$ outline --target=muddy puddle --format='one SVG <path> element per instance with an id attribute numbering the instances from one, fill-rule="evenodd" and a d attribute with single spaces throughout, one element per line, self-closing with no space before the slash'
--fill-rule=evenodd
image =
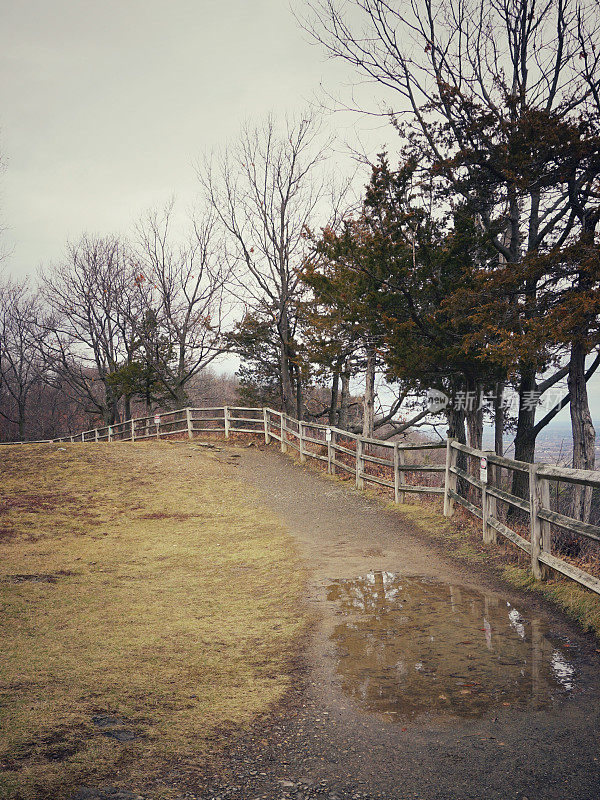
<path id="1" fill-rule="evenodd" d="M 334 581 L 328 588 L 327 599 L 334 604 L 337 623 L 333 629 L 332 640 L 335 646 L 337 678 L 343 691 L 363 710 L 384 714 L 395 720 L 413 719 L 425 713 L 437 716 L 473 718 L 498 710 L 544 708 L 577 693 L 583 675 L 579 669 L 576 645 L 548 630 L 542 621 L 534 617 L 525 618 L 515 606 L 499 597 L 425 578 L 406 578 L 390 572 L 371 572 L 357 579 Z"/>

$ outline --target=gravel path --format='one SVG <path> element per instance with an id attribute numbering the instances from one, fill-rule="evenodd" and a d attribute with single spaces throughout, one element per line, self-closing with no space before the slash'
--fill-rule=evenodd
<path id="1" fill-rule="evenodd" d="M 238 473 L 259 489 L 265 504 L 283 517 L 310 570 L 309 598 L 317 621 L 305 652 L 296 690 L 287 707 L 260 730 L 255 730 L 229 753 L 229 768 L 237 777 L 235 782 L 219 780 L 204 796 L 230 798 L 421 798 L 425 800 L 476 800 L 494 798 L 595 800 L 600 796 L 598 651 L 595 642 L 538 598 L 516 591 L 481 570 L 441 556 L 435 543 L 376 501 L 293 462 L 271 449 L 247 448 L 239 460 Z M 401 688 L 390 688 L 390 664 L 384 662 L 396 640 L 407 643 L 415 628 L 424 633 L 409 645 L 423 648 L 423 635 L 436 634 L 437 672 L 426 686 L 422 702 L 407 712 Z M 365 582 L 355 582 L 360 575 L 373 585 L 379 580 L 410 594 L 399 611 L 390 588 L 382 608 L 366 610 L 363 599 L 354 611 L 340 602 L 340 591 L 352 600 Z M 449 712 L 429 688 L 452 675 L 460 688 L 456 705 Z M 421 599 L 429 580 L 432 595 L 441 596 L 443 586 L 459 609 Z M 460 641 L 463 623 L 480 632 L 480 641 Z M 423 671 L 436 654 L 428 648 L 422 663 L 414 659 L 408 666 Z M 415 603 L 430 615 L 424 623 L 401 615 L 414 612 Z M 402 688 L 408 679 L 399 664 L 392 664 Z M 425 576 L 426 582 L 403 582 L 406 576 Z M 494 694 L 494 684 L 508 675 L 508 683 Z M 506 633 L 501 641 L 500 614 L 506 616 Z M 473 681 L 462 681 L 461 664 L 467 672 Z M 501 662 L 488 675 L 492 657 Z M 482 684 L 488 695 L 476 694 Z M 494 634 L 485 629 L 490 618 Z"/>
<path id="2" fill-rule="evenodd" d="M 281 516 L 309 569 L 308 599 L 315 621 L 297 668 L 294 689 L 281 707 L 228 745 L 211 775 L 195 778 L 176 769 L 165 777 L 165 787 L 188 785 L 190 791 L 164 795 L 182 800 L 376 800 L 510 800 L 596 800 L 600 795 L 599 733 L 600 660 L 598 644 L 537 596 L 513 590 L 490 572 L 440 552 L 440 540 L 431 539 L 400 514 L 342 484 L 295 463 L 271 448 L 248 447 L 215 451 L 214 457 L 258 490 L 265 505 Z M 96 791 L 84 790 L 78 800 L 136 800 L 137 795 L 106 787 Z"/>

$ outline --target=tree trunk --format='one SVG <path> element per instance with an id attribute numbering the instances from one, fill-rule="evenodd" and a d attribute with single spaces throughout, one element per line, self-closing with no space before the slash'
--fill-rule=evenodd
<path id="1" fill-rule="evenodd" d="M 284 412 L 290 416 L 293 416 L 296 409 L 296 399 L 292 383 L 292 358 L 293 354 L 291 350 L 289 324 L 287 310 L 284 305 L 280 310 L 280 316 L 278 322 L 278 331 L 280 342 L 279 352 L 280 374 L 281 385 L 280 386 L 282 406 Z"/>
<path id="2" fill-rule="evenodd" d="M 503 403 L 504 391 L 505 387 L 503 382 L 499 381 L 496 385 L 496 390 L 494 400 L 494 448 L 496 455 L 503 456 L 503 437 L 505 413 Z"/>
<path id="3" fill-rule="evenodd" d="M 522 371 L 519 389 L 519 407 L 515 445 L 515 459 L 529 463 L 533 463 L 535 456 L 535 441 L 536 435 L 534 429 L 535 423 L 536 403 L 534 397 L 537 387 L 535 370 L 530 367 L 524 367 Z M 512 493 L 519 498 L 527 499 L 529 492 L 528 474 L 514 469 L 512 481 Z M 509 516 L 513 516 L 516 512 L 514 508 L 509 509 Z"/>
<path id="4" fill-rule="evenodd" d="M 362 436 L 372 438 L 374 430 L 374 414 L 375 392 L 375 368 L 376 360 L 374 350 L 369 350 L 367 354 L 366 371 L 366 382 L 363 403 L 363 427 Z"/>
<path id="5" fill-rule="evenodd" d="M 185 384 L 179 383 L 175 388 L 174 392 L 173 392 L 175 404 L 175 410 L 177 410 L 186 407 L 188 400 L 187 393 L 185 389 Z"/>
<path id="6" fill-rule="evenodd" d="M 457 408 L 450 404 L 446 409 L 446 415 L 448 423 L 448 438 L 455 438 L 459 443 L 466 444 L 465 425 L 465 413 L 463 409 Z"/>
<path id="7" fill-rule="evenodd" d="M 583 343 L 577 341 L 572 344 L 569 368 L 568 383 L 573 444 L 573 468 L 591 470 L 595 469 L 595 431 L 589 408 L 587 389 L 585 375 L 585 361 L 586 353 Z M 591 509 L 592 493 L 591 487 L 585 487 L 574 485 L 570 516 L 581 521 L 589 521 Z"/>
<path id="8" fill-rule="evenodd" d="M 349 396 L 349 385 L 350 377 L 348 372 L 344 371 L 341 374 L 341 391 L 340 406 L 338 420 L 338 427 L 345 430 L 348 426 Z"/>
<path id="9" fill-rule="evenodd" d="M 26 413 L 25 402 L 18 402 L 18 435 L 19 441 L 24 441 L 25 435 Z"/>
<path id="10" fill-rule="evenodd" d="M 281 396 L 282 405 L 284 412 L 290 416 L 293 416 L 295 408 L 295 399 L 292 385 L 290 367 L 288 348 L 282 343 L 280 350 Z"/>
<path id="11" fill-rule="evenodd" d="M 302 384 L 301 377 L 301 371 L 297 365 L 295 369 L 296 385 L 296 418 L 301 421 L 303 418 L 302 414 L 303 410 Z"/>
<path id="12" fill-rule="evenodd" d="M 448 438 L 456 439 L 460 444 L 466 444 L 465 425 L 465 412 L 463 408 L 459 408 L 456 404 L 450 403 L 445 411 L 448 424 Z M 457 467 L 466 472 L 467 467 L 467 457 L 465 453 L 458 451 L 456 463 Z M 457 478 L 457 493 L 464 497 L 468 491 L 469 484 L 462 478 Z"/>
<path id="13" fill-rule="evenodd" d="M 129 421 L 132 417 L 131 408 L 131 399 L 128 395 L 126 398 L 125 396 L 124 407 L 124 419 Z"/>
<path id="14" fill-rule="evenodd" d="M 483 431 L 483 408 L 480 399 L 480 395 L 481 387 L 474 381 L 467 382 L 467 407 L 465 417 L 467 428 L 467 445 L 475 449 L 481 449 L 482 445 Z M 473 459 L 470 459 L 471 462 L 475 463 Z"/>
<path id="15" fill-rule="evenodd" d="M 335 370 L 332 377 L 331 400 L 329 409 L 328 422 L 329 426 L 335 426 L 336 422 L 337 405 L 338 401 L 339 381 L 340 375 L 339 370 Z"/>
<path id="16" fill-rule="evenodd" d="M 114 425 L 119 421 L 118 404 L 118 399 L 114 397 L 112 390 L 107 388 L 106 391 L 106 403 L 103 414 L 106 425 Z"/>

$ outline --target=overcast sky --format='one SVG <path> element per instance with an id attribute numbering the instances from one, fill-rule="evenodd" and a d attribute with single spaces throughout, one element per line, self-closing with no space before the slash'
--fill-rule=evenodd
<path id="1" fill-rule="evenodd" d="M 285 0 L 125 0 L 114 2 L 50 0 L 0 1 L 2 20 L 0 27 L 0 150 L 7 166 L 0 182 L 1 216 L 10 253 L 9 268 L 15 274 L 34 271 L 38 265 L 60 257 L 66 240 L 84 232 L 125 231 L 140 212 L 175 195 L 183 206 L 191 201 L 197 188 L 193 163 L 202 153 L 233 137 L 244 120 L 302 110 L 318 95 L 320 82 L 340 83 L 343 70 L 307 41 Z M 395 134 L 382 124 L 373 137 L 375 149 Z M 340 117 L 326 122 L 345 138 L 350 121 Z M 370 129 L 374 123 L 354 117 L 351 124 Z"/>
<path id="2" fill-rule="evenodd" d="M 181 207 L 192 204 L 197 188 L 193 164 L 200 155 L 234 136 L 244 120 L 299 111 L 320 96 L 320 84 L 335 93 L 348 78 L 344 65 L 327 59 L 307 38 L 291 12 L 287 0 L 52 0 L 0 0 L 0 149 L 5 167 L 0 179 L 0 221 L 9 253 L 4 268 L 13 275 L 35 274 L 39 266 L 60 259 L 67 241 L 84 233 L 126 233 L 142 211 L 175 195 Z M 328 115 L 324 124 L 344 142 L 358 134 L 372 155 L 388 142 L 393 152 L 396 133 L 380 123 L 354 115 Z M 595 418 L 600 414 L 600 379 L 592 384 Z"/>

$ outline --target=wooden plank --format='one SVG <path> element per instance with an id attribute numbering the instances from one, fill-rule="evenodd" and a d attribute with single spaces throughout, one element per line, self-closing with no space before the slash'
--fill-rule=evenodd
<path id="1" fill-rule="evenodd" d="M 452 441 L 451 447 L 473 457 L 479 458 L 486 457 L 489 462 L 515 470 L 529 472 L 529 463 L 514 460 L 488 453 L 490 452 L 475 449 L 456 441 Z"/>
<path id="2" fill-rule="evenodd" d="M 445 472 L 444 485 L 444 502 L 443 515 L 450 518 L 454 512 L 454 500 L 450 491 L 456 491 L 457 487 L 457 477 L 450 469 L 456 466 L 457 456 L 457 452 L 453 446 L 455 439 L 448 438 L 446 444 Z"/>
<path id="3" fill-rule="evenodd" d="M 225 421 L 223 416 L 218 416 L 220 417 L 192 417 L 192 421 L 195 422 L 208 422 L 210 421 L 221 422 Z"/>
<path id="4" fill-rule="evenodd" d="M 245 417 L 234 417 L 230 416 L 229 419 L 232 422 L 256 423 L 263 425 L 264 423 L 264 418 L 257 419 L 259 418 Z"/>
<path id="5" fill-rule="evenodd" d="M 531 556 L 531 543 L 512 530 L 495 518 L 490 516 L 488 519 L 488 524 L 503 536 L 511 541 Z"/>
<path id="6" fill-rule="evenodd" d="M 364 449 L 363 441 L 360 436 L 357 440 L 356 452 L 355 457 L 355 480 L 357 488 L 362 489 L 363 487 L 363 482 L 361 476 L 361 474 L 364 469 L 364 464 L 362 459 L 363 447 Z"/>
<path id="7" fill-rule="evenodd" d="M 482 510 L 464 498 L 459 494 L 451 488 L 448 491 L 449 496 L 468 510 L 476 516 L 482 519 L 483 515 Z M 442 489 L 442 493 L 446 490 Z"/>
<path id="8" fill-rule="evenodd" d="M 547 552 L 542 552 L 539 556 L 539 560 L 551 568 L 559 572 L 598 594 L 600 594 L 600 580 L 586 572 L 566 562 Z"/>
<path id="9" fill-rule="evenodd" d="M 303 440 L 317 445 L 321 445 L 325 446 L 327 444 L 326 443 L 325 439 L 317 439 L 310 437 L 305 434 L 304 434 L 303 438 L 305 439 Z"/>
<path id="10" fill-rule="evenodd" d="M 538 513 L 540 518 L 548 522 L 581 535 L 585 537 L 596 541 L 600 541 L 600 527 L 591 524 L 576 520 L 562 514 L 541 507 Z"/>
<path id="11" fill-rule="evenodd" d="M 355 450 L 351 450 L 340 445 L 336 442 L 331 444 L 334 451 L 342 452 L 351 456 L 354 457 L 356 456 L 356 452 Z"/>
<path id="12" fill-rule="evenodd" d="M 471 475 L 466 471 L 458 467 L 452 465 L 448 468 L 450 472 L 457 475 L 479 489 L 483 489 L 483 482 L 475 477 Z"/>
<path id="13" fill-rule="evenodd" d="M 343 462 L 341 462 L 334 458 L 332 458 L 332 464 L 337 467 L 340 467 L 346 471 L 354 475 L 355 473 L 355 467 L 353 466 L 349 466 Z"/>
<path id="14" fill-rule="evenodd" d="M 365 472 L 359 473 L 361 479 L 394 489 L 394 483 L 390 481 L 387 481 L 378 477 Z"/>
<path id="15" fill-rule="evenodd" d="M 393 468 L 393 461 L 376 457 L 363 453 L 363 460 L 372 463 L 378 464 L 389 467 Z"/>
<path id="16" fill-rule="evenodd" d="M 319 460 L 320 460 L 326 463 L 328 462 L 328 460 L 327 456 L 325 456 L 305 450 L 304 453 L 307 457 L 313 458 Z"/>
<path id="17" fill-rule="evenodd" d="M 187 425 L 185 428 L 180 428 L 180 429 L 165 431 L 161 426 L 160 433 L 161 437 L 173 435 L 177 435 L 183 433 L 187 433 Z"/>
<path id="18" fill-rule="evenodd" d="M 404 493 L 400 492 L 399 485 L 400 487 L 400 472 L 399 468 L 405 464 L 405 453 L 399 448 L 398 443 L 395 443 L 394 448 L 394 495 L 395 503 L 404 503 L 405 498 Z"/>
<path id="19" fill-rule="evenodd" d="M 446 444 L 445 441 L 440 443 L 434 443 L 412 444 L 407 444 L 399 443 L 400 449 L 405 450 L 422 450 L 439 449 L 446 448 Z"/>
<path id="20" fill-rule="evenodd" d="M 193 424 L 192 428 L 193 432 L 207 432 L 224 433 L 224 427 L 199 427 Z M 154 434 L 150 434 L 150 436 L 154 436 Z"/>
<path id="21" fill-rule="evenodd" d="M 330 429 L 341 436 L 345 438 L 356 440 L 358 435 L 345 430 L 339 429 L 333 426 L 330 426 Z"/>
<path id="22" fill-rule="evenodd" d="M 225 438 L 229 438 L 229 410 L 227 406 L 225 406 L 224 409 L 224 422 Z"/>
<path id="23" fill-rule="evenodd" d="M 441 473 L 445 472 L 445 465 L 423 465 L 409 464 L 399 465 L 399 470 L 406 472 L 428 472 Z"/>
<path id="24" fill-rule="evenodd" d="M 306 428 L 311 428 L 317 430 L 321 430 L 325 431 L 329 426 L 325 425 L 326 424 L 321 424 L 309 422 L 304 422 Z"/>
<path id="25" fill-rule="evenodd" d="M 529 468 L 529 463 L 510 459 L 493 454 L 488 454 L 487 457 L 489 462 L 495 465 L 505 467 L 507 468 L 524 472 L 528 472 Z"/>
<path id="26" fill-rule="evenodd" d="M 399 489 L 401 492 L 416 493 L 444 494 L 444 487 L 436 487 L 418 486 L 407 484 L 400 484 Z"/>
<path id="27" fill-rule="evenodd" d="M 589 486 L 600 487 L 600 471 L 593 470 L 580 470 L 540 464 L 538 467 L 538 474 L 542 477 L 549 479 L 558 480 Z"/>
<path id="28" fill-rule="evenodd" d="M 529 473 L 530 522 L 531 564 L 532 574 L 536 580 L 543 580 L 546 576 L 546 567 L 540 563 L 539 558 L 540 553 L 543 548 L 542 536 L 543 532 L 543 526 L 547 527 L 547 523 L 543 522 L 538 514 L 546 502 L 549 506 L 549 497 L 542 497 L 543 488 L 549 486 L 548 481 L 537 476 L 537 465 L 531 463 Z M 550 551 L 550 545 L 546 548 Z"/>
<path id="29" fill-rule="evenodd" d="M 365 437 L 361 436 L 363 443 L 379 446 L 393 448 L 395 443 L 389 441 L 381 440 L 374 438 Z"/>
<path id="30" fill-rule="evenodd" d="M 461 443 L 456 440 L 452 440 L 451 445 L 452 449 L 458 450 L 472 456 L 480 458 L 484 456 L 484 451 L 475 449 Z"/>
<path id="31" fill-rule="evenodd" d="M 528 513 L 530 512 L 530 501 L 519 498 L 503 490 L 487 485 L 487 493 L 498 499 L 500 499 L 514 506 L 519 508 Z"/>

